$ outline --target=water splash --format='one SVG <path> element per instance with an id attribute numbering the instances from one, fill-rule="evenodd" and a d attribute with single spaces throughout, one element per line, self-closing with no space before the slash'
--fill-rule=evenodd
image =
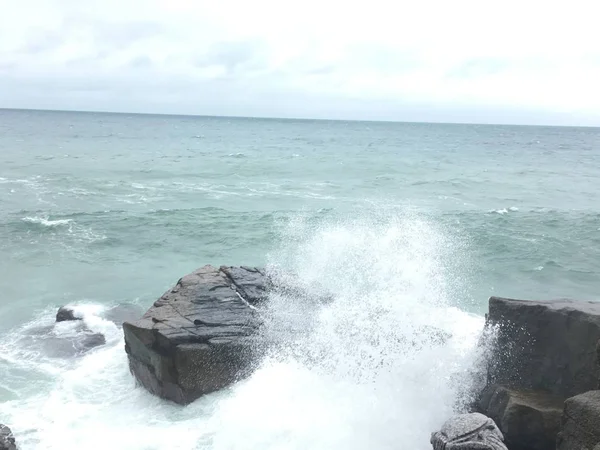
<path id="1" fill-rule="evenodd" d="M 366 217 L 325 223 L 312 223 L 301 218 L 292 221 L 284 233 L 283 246 L 271 255 L 270 270 L 277 278 L 291 272 L 302 293 L 278 294 L 271 299 L 269 321 L 266 330 L 278 344 L 252 378 L 234 388 L 232 395 L 220 403 L 216 418 L 220 424 L 214 436 L 213 448 L 244 448 L 329 449 L 428 449 L 430 433 L 454 412 L 461 409 L 470 399 L 462 396 L 470 392 L 471 370 L 476 361 L 475 348 L 483 322 L 482 318 L 466 314 L 455 307 L 454 267 L 449 262 L 456 260 L 454 240 L 447 233 L 415 215 L 390 215 L 374 212 Z"/>
<path id="2" fill-rule="evenodd" d="M 476 359 L 475 347 L 484 319 L 460 311 L 460 277 L 456 266 L 462 247 L 452 233 L 437 227 L 422 217 L 410 214 L 374 210 L 351 218 L 329 219 L 327 215 L 293 218 L 280 233 L 280 244 L 269 256 L 269 272 L 299 288 L 273 294 L 266 312 L 266 337 L 276 343 L 251 377 L 226 390 L 202 398 L 185 408 L 157 399 L 140 388 L 134 389 L 120 335 L 110 333 L 114 326 L 101 321 L 99 307 L 87 304 L 78 308 L 88 326 L 109 335 L 106 345 L 71 363 L 58 365 L 41 386 L 40 393 L 0 404 L 0 414 L 14 429 L 23 449 L 46 449 L 109 448 L 120 450 L 171 448 L 181 450 L 278 449 L 429 449 L 429 434 L 469 399 L 462 397 L 470 389 L 470 370 Z M 23 370 L 32 369 L 44 356 L 21 362 Z"/>

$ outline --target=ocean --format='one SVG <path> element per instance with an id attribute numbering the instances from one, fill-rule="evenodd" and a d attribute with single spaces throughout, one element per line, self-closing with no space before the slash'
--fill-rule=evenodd
<path id="1" fill-rule="evenodd" d="M 430 435 L 460 404 L 464 375 L 477 360 L 476 346 L 490 295 L 529 299 L 570 298 L 598 301 L 600 281 L 600 128 L 584 128 L 293 120 L 0 110 L 0 347 L 0 422 L 11 426 L 22 450 L 83 449 L 141 450 L 250 449 L 428 449 Z M 335 293 L 333 302 L 314 312 L 316 322 L 290 339 L 288 351 L 265 359 L 249 379 L 183 407 L 157 399 L 136 386 L 128 370 L 121 329 L 101 315 L 109 307 L 126 304 L 145 309 L 183 275 L 205 264 L 265 266 L 293 271 L 306 283 L 322 286 Z M 47 342 L 73 332 L 69 326 L 53 325 L 57 307 L 68 304 L 80 309 L 89 328 L 105 335 L 106 344 L 80 356 L 57 356 Z M 272 309 L 287 321 L 302 321 L 304 312 L 298 298 L 273 299 Z M 424 325 L 444 330 L 451 338 L 441 345 L 410 345 Z"/>

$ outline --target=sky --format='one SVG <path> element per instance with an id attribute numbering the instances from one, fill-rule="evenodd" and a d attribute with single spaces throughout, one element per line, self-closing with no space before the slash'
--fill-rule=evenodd
<path id="1" fill-rule="evenodd" d="M 600 4 L 592 0 L 496 0 L 305 0 L 299 1 L 251 0 L 0 0 L 0 107 L 183 114 L 451 122 L 584 125 L 600 126 Z"/>

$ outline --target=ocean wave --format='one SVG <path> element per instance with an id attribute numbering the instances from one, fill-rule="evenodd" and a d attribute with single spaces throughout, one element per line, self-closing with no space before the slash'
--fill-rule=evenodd
<path id="1" fill-rule="evenodd" d="M 85 216 L 85 213 L 74 213 L 66 217 L 58 218 L 51 218 L 47 215 L 29 215 L 21 218 L 19 222 L 12 223 L 15 229 L 24 232 L 23 236 L 29 236 L 33 231 L 37 231 L 34 236 L 45 236 L 52 241 L 58 243 L 66 248 L 71 248 L 75 245 L 83 243 L 88 244 L 106 240 L 108 236 L 93 229 L 91 226 L 76 222 L 72 217 Z"/>
<path id="2" fill-rule="evenodd" d="M 520 208 L 513 206 L 512 207 L 499 209 L 493 209 L 488 211 L 489 213 L 493 213 L 503 215 L 507 214 L 510 212 L 518 212 Z"/>
<path id="3" fill-rule="evenodd" d="M 23 217 L 22 221 L 31 224 L 40 225 L 44 227 L 48 227 L 52 228 L 71 224 L 74 221 L 71 219 L 61 219 L 51 220 L 47 217 L 37 217 L 39 216 L 29 217 Z"/>

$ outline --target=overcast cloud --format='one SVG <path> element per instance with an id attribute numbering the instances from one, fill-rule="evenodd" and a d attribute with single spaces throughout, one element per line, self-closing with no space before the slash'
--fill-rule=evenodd
<path id="1" fill-rule="evenodd" d="M 532 123 L 600 125 L 600 8 L 595 1 L 481 0 L 422 0 L 402 1 L 380 0 L 307 0 L 292 2 L 269 0 L 0 0 L 0 107 L 120 111 L 192 114 L 502 123 Z"/>

